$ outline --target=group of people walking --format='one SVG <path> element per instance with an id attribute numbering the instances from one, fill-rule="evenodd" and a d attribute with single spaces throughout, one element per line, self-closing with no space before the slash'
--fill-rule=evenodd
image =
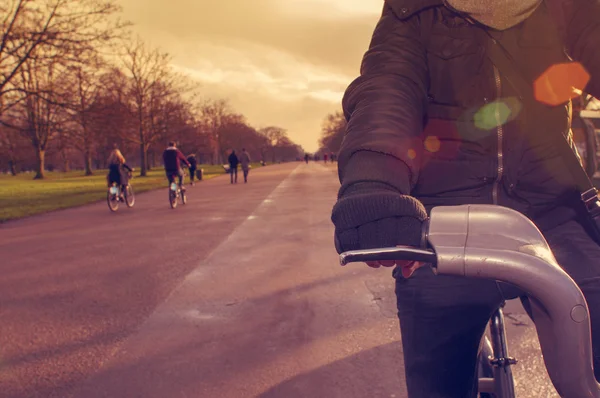
<path id="1" fill-rule="evenodd" d="M 242 148 L 242 152 L 238 156 L 233 149 L 231 153 L 228 158 L 230 178 L 231 184 L 237 183 L 237 178 L 238 166 L 242 165 L 241 166 L 242 172 L 243 170 L 244 183 L 247 183 L 251 160 L 249 155 L 245 148 Z"/>

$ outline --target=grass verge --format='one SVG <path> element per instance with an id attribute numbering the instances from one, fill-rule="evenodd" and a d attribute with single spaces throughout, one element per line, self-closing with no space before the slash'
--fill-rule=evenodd
<path id="1" fill-rule="evenodd" d="M 95 170 L 93 176 L 83 176 L 83 171 L 66 172 L 47 172 L 45 180 L 32 180 L 34 173 L 26 173 L 15 176 L 7 175 L 0 175 L 0 223 L 16 219 L 60 209 L 68 208 L 105 200 L 106 196 L 106 170 Z M 137 169 L 131 182 L 136 194 L 166 186 L 166 178 L 163 169 L 155 169 L 150 171 L 146 177 L 137 177 Z M 203 165 L 199 167 L 204 169 L 204 180 L 224 174 L 222 166 L 218 165 Z M 257 164 L 252 164 L 253 169 L 260 166 Z"/>

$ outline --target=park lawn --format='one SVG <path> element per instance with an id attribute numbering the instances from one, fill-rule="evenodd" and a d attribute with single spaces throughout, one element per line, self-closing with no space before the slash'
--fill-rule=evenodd
<path id="1" fill-rule="evenodd" d="M 50 211 L 78 206 L 106 199 L 106 170 L 96 170 L 92 176 L 83 176 L 83 171 L 66 172 L 46 172 L 45 180 L 33 180 L 34 173 L 23 173 L 16 176 L 6 175 L 0 175 L 0 223 L 13 219 L 25 217 Z M 146 177 L 139 177 L 136 169 L 131 183 L 136 194 L 165 186 L 166 178 L 163 169 L 156 168 L 150 171 Z M 202 165 L 205 179 L 215 177 L 224 173 L 222 165 Z M 259 164 L 253 164 L 254 169 Z"/>

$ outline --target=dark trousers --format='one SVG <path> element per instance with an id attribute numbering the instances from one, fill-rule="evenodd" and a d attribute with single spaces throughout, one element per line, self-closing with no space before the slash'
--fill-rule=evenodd
<path id="1" fill-rule="evenodd" d="M 237 173 L 238 175 L 237 165 L 235 166 L 231 166 L 230 164 L 231 182 L 233 184 L 235 180 L 235 183 L 237 183 Z"/>
<path id="2" fill-rule="evenodd" d="M 191 167 L 189 168 L 190 180 L 192 182 L 194 182 L 194 180 L 197 168 L 195 167 Z"/>
<path id="3" fill-rule="evenodd" d="M 242 167 L 243 175 L 245 184 L 247 181 L 247 180 L 249 172 L 249 168 L 247 167 Z"/>
<path id="4" fill-rule="evenodd" d="M 169 184 L 173 182 L 173 177 L 176 176 L 178 177 L 178 182 L 179 186 L 182 186 L 183 184 L 183 178 L 184 176 L 182 170 L 180 169 L 181 170 L 173 171 L 165 171 L 167 177 L 169 182 Z"/>
<path id="5" fill-rule="evenodd" d="M 491 314 L 496 310 L 504 299 L 520 297 L 522 293 L 513 287 L 492 281 L 445 276 L 435 276 L 429 267 L 422 267 L 408 280 L 395 272 L 397 304 L 400 322 L 404 355 L 407 387 L 410 398 L 476 398 L 476 360 L 479 344 Z M 553 251 L 556 260 L 580 287 L 588 303 L 591 320 L 595 371 L 596 378 L 600 380 L 600 248 L 576 221 L 570 221 L 545 233 L 545 237 Z"/>

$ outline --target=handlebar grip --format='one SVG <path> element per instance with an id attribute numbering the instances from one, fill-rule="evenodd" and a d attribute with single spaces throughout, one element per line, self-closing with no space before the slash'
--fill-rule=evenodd
<path id="1" fill-rule="evenodd" d="M 437 260 L 435 251 L 406 246 L 400 246 L 377 249 L 370 249 L 350 251 L 341 253 L 339 257 L 341 266 L 354 262 L 381 261 L 391 260 L 400 261 L 417 261 L 425 263 L 436 264 Z"/>

